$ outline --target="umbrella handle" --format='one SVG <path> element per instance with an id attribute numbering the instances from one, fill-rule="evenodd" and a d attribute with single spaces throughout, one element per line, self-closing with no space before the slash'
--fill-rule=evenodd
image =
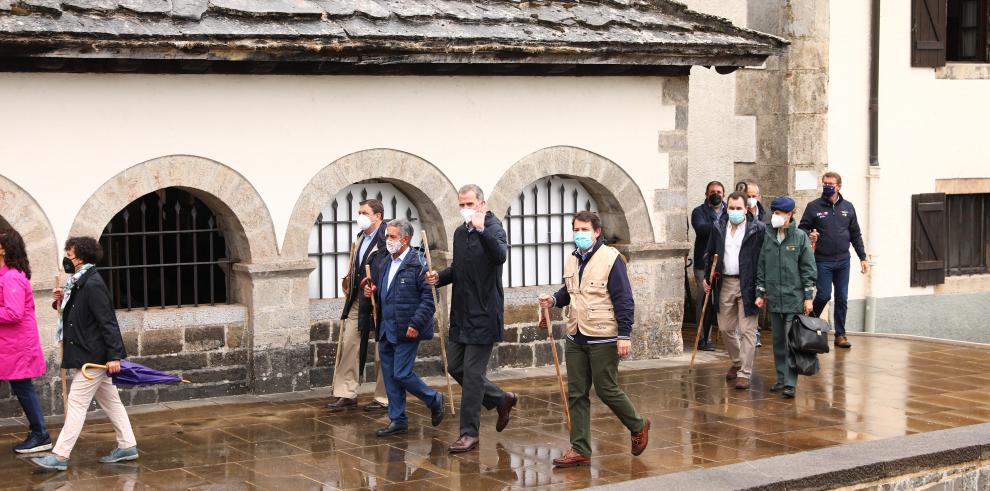
<path id="1" fill-rule="evenodd" d="M 93 380 L 95 377 L 88 374 L 87 370 L 91 368 L 100 369 L 107 369 L 106 365 L 102 365 L 93 363 L 85 363 L 81 368 L 81 373 L 84 378 L 88 380 Z"/>

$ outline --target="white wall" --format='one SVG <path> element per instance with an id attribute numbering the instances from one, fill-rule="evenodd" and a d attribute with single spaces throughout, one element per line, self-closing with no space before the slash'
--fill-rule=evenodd
<path id="1" fill-rule="evenodd" d="M 910 2 L 883 2 L 881 21 L 879 157 L 881 170 L 879 202 L 870 205 L 879 207 L 879 265 L 873 277 L 878 298 L 931 294 L 934 288 L 910 288 L 910 258 L 911 194 L 935 192 L 936 179 L 990 177 L 990 149 L 987 145 L 987 116 L 990 112 L 990 80 L 937 80 L 934 69 L 910 67 L 911 21 Z M 863 227 L 868 227 L 865 178 L 868 155 L 869 25 L 869 2 L 831 2 L 829 165 L 844 176 L 844 195 L 856 204 Z M 861 275 L 853 274 L 850 299 L 863 298 Z"/>
<path id="2" fill-rule="evenodd" d="M 489 191 L 506 169 L 527 154 L 549 146 L 572 145 L 601 154 L 624 168 L 640 186 L 650 207 L 654 189 L 666 188 L 668 176 L 667 156 L 658 152 L 658 132 L 674 129 L 674 107 L 661 106 L 663 79 L 654 77 L 569 78 L 497 77 L 386 77 L 34 74 L 0 74 L 0 136 L 0 172 L 34 196 L 49 216 L 59 242 L 64 240 L 80 207 L 100 185 L 126 168 L 153 158 L 173 154 L 191 154 L 216 160 L 239 171 L 257 188 L 271 211 L 280 245 L 296 198 L 317 171 L 340 157 L 359 150 L 384 147 L 410 152 L 435 164 L 456 186 L 473 181 Z"/>

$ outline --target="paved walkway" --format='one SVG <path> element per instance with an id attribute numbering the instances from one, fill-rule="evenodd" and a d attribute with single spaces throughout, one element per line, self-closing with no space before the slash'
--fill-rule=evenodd
<path id="1" fill-rule="evenodd" d="M 456 456 L 447 455 L 446 446 L 457 438 L 457 418 L 449 416 L 437 429 L 429 426 L 428 410 L 418 402 L 410 403 L 410 434 L 380 439 L 373 432 L 385 424 L 385 417 L 356 411 L 332 414 L 323 409 L 324 399 L 284 400 L 245 397 L 246 403 L 179 403 L 163 411 L 136 410 L 132 417 L 142 458 L 130 464 L 100 465 L 95 460 L 115 445 L 110 424 L 96 420 L 84 430 L 67 473 L 44 473 L 13 453 L 0 457 L 0 488 L 81 489 L 341 489 L 478 490 L 532 487 L 572 489 L 831 446 L 990 422 L 990 349 L 920 341 L 856 336 L 853 348 L 822 356 L 822 373 L 799 381 L 797 399 L 784 401 L 767 390 L 774 380 L 770 344 L 759 350 L 757 375 L 750 391 L 738 391 L 725 385 L 726 362 L 710 361 L 689 372 L 686 365 L 623 371 L 622 382 L 637 408 L 654 423 L 649 449 L 637 459 L 629 455 L 629 434 L 593 395 L 594 459 L 593 466 L 553 471 L 550 461 L 568 447 L 555 380 L 543 377 L 499 382 L 507 389 L 522 394 L 511 424 L 502 434 L 494 431 L 495 412 L 483 415 L 480 450 Z M 10 446 L 23 437 L 24 426 L 0 426 L 0 445 Z"/>

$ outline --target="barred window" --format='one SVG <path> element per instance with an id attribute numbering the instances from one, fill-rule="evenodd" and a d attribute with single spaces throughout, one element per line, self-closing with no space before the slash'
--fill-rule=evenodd
<path id="1" fill-rule="evenodd" d="M 310 298 L 342 298 L 344 294 L 341 288 L 340 280 L 347 272 L 351 245 L 360 231 L 354 221 L 358 216 L 359 202 L 373 198 L 383 202 L 385 222 L 398 217 L 405 218 L 411 221 L 414 229 L 413 246 L 419 246 L 421 225 L 419 221 L 419 214 L 414 204 L 400 191 L 388 182 L 364 182 L 351 185 L 341 191 L 325 206 L 315 222 L 309 239 L 308 256 L 316 260 L 317 266 L 310 276 L 309 287 Z"/>
<path id="2" fill-rule="evenodd" d="M 203 202 L 188 192 L 178 188 L 169 187 L 142 196 L 117 213 L 107 225 L 99 240 L 105 255 L 97 266 L 112 295 L 115 308 L 141 308 L 226 303 L 230 303 L 230 254 L 216 216 Z"/>
<path id="3" fill-rule="evenodd" d="M 532 183 L 515 198 L 505 217 L 504 223 L 509 242 L 509 257 L 504 267 L 503 282 L 504 287 L 550 285 L 562 283 L 564 258 L 574 250 L 572 224 L 573 216 L 580 211 L 598 211 L 597 205 L 585 188 L 575 179 L 558 176 L 552 176 Z"/>

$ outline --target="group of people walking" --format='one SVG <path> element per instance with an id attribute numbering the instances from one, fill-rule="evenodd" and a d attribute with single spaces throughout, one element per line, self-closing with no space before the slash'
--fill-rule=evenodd
<path id="1" fill-rule="evenodd" d="M 797 368 L 788 359 L 788 327 L 796 314 L 820 316 L 834 294 L 835 347 L 852 348 L 845 333 L 851 245 L 859 257 L 861 273 L 866 274 L 870 269 L 855 209 L 841 194 L 842 181 L 839 173 L 827 172 L 822 179 L 822 196 L 808 204 L 799 223 L 796 219 L 795 201 L 787 195 L 775 198 L 766 212 L 760 200 L 759 187 L 754 181 L 744 181 L 725 199 L 723 185 L 717 181 L 708 182 L 704 203 L 693 210 L 691 220 L 696 236 L 694 251 L 694 275 L 699 286 L 696 295 L 701 313 L 703 299 L 708 293 L 723 342 L 732 361 L 726 376 L 739 389 L 750 388 L 759 333 L 758 320 L 763 309 L 768 313 L 772 331 L 776 381 L 770 389 L 786 398 L 794 398 L 797 382 Z M 701 327 L 700 350 L 715 350 L 711 334 L 712 319 L 699 313 L 697 317 Z"/>
<path id="2" fill-rule="evenodd" d="M 374 198 L 359 203 L 357 223 L 360 230 L 352 244 L 349 269 L 342 281 L 346 295 L 332 383 L 331 412 L 357 409 L 357 394 L 370 336 L 374 333 L 377 378 L 373 401 L 362 409 L 387 413 L 389 423 L 375 433 L 382 438 L 407 432 L 406 393 L 414 395 L 429 408 L 433 427 L 442 423 L 449 397 L 425 384 L 414 370 L 419 345 L 439 331 L 436 289 L 451 285 L 448 334 L 439 332 L 448 374 L 462 387 L 458 438 L 447 449 L 452 453 L 467 452 L 479 447 L 481 408 L 497 411 L 496 432 L 506 429 L 519 396 L 501 389 L 485 375 L 495 345 L 502 340 L 504 327 L 503 267 L 508 255 L 507 236 L 499 219 L 488 210 L 482 189 L 468 184 L 457 192 L 463 224 L 455 229 L 451 265 L 439 271 L 432 269 L 427 248 L 412 248 L 413 226 L 407 219 L 384 222 L 384 205 Z M 726 375 L 738 389 L 748 389 L 753 376 L 759 314 L 766 309 L 772 326 L 776 380 L 772 390 L 794 398 L 798 372 L 787 363 L 787 328 L 796 313 L 820 315 L 835 289 L 835 346 L 850 348 L 844 332 L 850 244 L 856 249 L 864 275 L 869 270 L 854 207 L 840 196 L 841 176 L 832 172 L 824 174 L 822 199 L 812 201 L 797 224 L 794 199 L 781 195 L 765 210 L 756 183 L 746 182 L 726 197 L 722 183 L 709 182 L 704 203 L 693 211 L 691 221 L 697 236 L 694 252 L 695 276 L 701 293 L 711 293 L 713 309 L 732 364 Z M 69 278 L 54 289 L 52 307 L 59 311 L 57 335 L 62 347 L 61 369 L 77 369 L 67 399 L 65 424 L 53 445 L 32 380 L 46 372 L 38 331 L 25 244 L 15 230 L 0 231 L 0 379 L 8 380 L 30 423 L 30 435 L 13 450 L 24 453 L 52 451 L 32 461 L 43 468 L 65 470 L 92 400 L 96 399 L 109 418 L 117 437 L 117 447 L 99 461 L 107 463 L 138 459 L 137 445 L 126 411 L 109 376 L 120 370 L 120 361 L 127 357 L 108 288 L 94 266 L 103 255 L 97 239 L 76 236 L 65 242 L 63 266 Z M 565 308 L 565 352 L 571 447 L 553 462 L 558 468 L 587 464 L 592 456 L 590 397 L 591 387 L 630 432 L 630 452 L 639 456 L 649 444 L 650 421 L 640 415 L 618 383 L 618 361 L 630 353 L 635 305 L 624 256 L 603 241 L 601 217 L 585 210 L 572 217 L 575 251 L 565 259 L 561 289 L 534 299 L 544 309 Z M 84 375 L 80 369 L 87 362 L 107 366 Z M 706 328 L 702 348 L 713 349 Z"/>

